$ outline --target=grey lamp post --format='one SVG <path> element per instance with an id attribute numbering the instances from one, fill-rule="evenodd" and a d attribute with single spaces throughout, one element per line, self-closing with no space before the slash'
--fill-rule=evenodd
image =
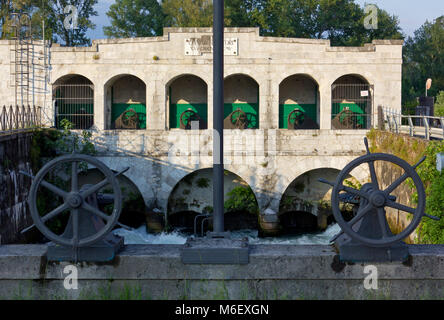
<path id="1" fill-rule="evenodd" d="M 224 97 L 224 7 L 224 0 L 215 0 L 213 3 L 213 84 L 214 91 L 213 98 L 213 226 L 214 236 L 221 236 L 224 231 L 224 175 L 223 152 L 223 119 Z"/>

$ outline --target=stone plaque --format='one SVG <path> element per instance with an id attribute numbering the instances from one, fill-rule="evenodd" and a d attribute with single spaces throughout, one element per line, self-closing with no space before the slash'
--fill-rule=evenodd
<path id="1" fill-rule="evenodd" d="M 186 56 L 198 56 L 204 53 L 213 53 L 213 37 L 210 35 L 204 35 L 204 36 L 193 38 L 186 38 L 185 41 L 184 52 Z M 238 56 L 238 38 L 224 38 L 224 55 L 231 56 Z"/>

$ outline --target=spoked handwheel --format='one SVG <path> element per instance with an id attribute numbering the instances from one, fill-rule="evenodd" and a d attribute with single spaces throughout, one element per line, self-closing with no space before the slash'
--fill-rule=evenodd
<path id="1" fill-rule="evenodd" d="M 339 121 L 344 128 L 352 128 L 353 126 L 353 114 L 354 114 L 351 110 L 347 109 L 344 109 L 341 113 L 340 118 L 339 116 Z"/>
<path id="2" fill-rule="evenodd" d="M 237 128 L 244 128 L 247 121 L 247 117 L 245 113 L 245 112 L 240 109 L 238 109 L 231 113 L 231 121 L 233 125 Z"/>
<path id="3" fill-rule="evenodd" d="M 122 122 L 126 129 L 127 128 L 137 128 L 138 123 L 138 119 L 137 112 L 133 109 L 128 109 L 130 110 L 126 110 L 122 115 Z"/>
<path id="4" fill-rule="evenodd" d="M 180 121 L 181 127 L 187 129 L 191 129 L 191 123 L 194 121 L 199 121 L 200 119 L 197 113 L 191 109 L 188 109 L 182 113 L 180 117 Z"/>
<path id="5" fill-rule="evenodd" d="M 425 158 L 413 167 L 403 160 L 395 156 L 381 153 L 370 153 L 368 149 L 368 143 L 366 140 L 366 145 L 368 153 L 352 161 L 340 172 L 334 184 L 331 198 L 333 214 L 342 231 L 336 238 L 341 234 L 345 233 L 355 240 L 372 247 L 384 247 L 402 240 L 406 238 L 416 229 L 424 215 L 437 219 L 424 213 L 426 197 L 423 184 L 415 169 Z M 375 168 L 375 161 L 384 161 L 398 166 L 404 170 L 404 173 L 389 186 L 384 189 L 380 189 L 378 179 Z M 406 212 L 414 215 L 408 226 L 399 233 L 395 235 L 387 232 L 387 221 L 385 208 L 388 207 Z M 342 215 L 339 206 L 339 193 L 344 192 L 364 198 L 366 204 L 363 208 L 359 208 L 357 215 L 347 222 Z M 418 196 L 418 202 L 416 208 L 411 207 L 398 203 L 390 194 L 408 178 L 412 179 Z M 367 215 L 376 212 L 381 234 L 381 238 L 371 238 L 363 236 L 354 230 L 353 226 Z M 359 190 L 355 188 L 347 186 L 343 184 L 344 180 L 350 177 L 350 173 L 356 168 L 365 163 L 368 165 L 371 181 L 369 188 Z"/>
<path id="6" fill-rule="evenodd" d="M 87 246 L 104 238 L 113 228 L 117 224 L 121 209 L 121 190 L 114 174 L 108 167 L 98 160 L 90 156 L 78 154 L 66 155 L 55 159 L 46 164 L 38 173 L 34 179 L 31 186 L 29 198 L 29 204 L 32 217 L 35 225 L 49 240 L 62 245 L 77 247 Z M 86 199 L 104 187 L 108 185 L 111 185 L 114 196 L 113 210 L 111 214 L 107 214 L 87 203 Z M 79 188 L 79 163 L 85 163 L 93 166 L 99 170 L 105 177 L 102 181 L 84 190 Z M 40 187 L 45 188 L 63 199 L 63 203 L 50 212 L 40 213 L 37 207 L 37 194 Z M 88 212 L 104 221 L 104 226 L 95 234 L 82 238 L 79 231 L 79 215 L 85 212 Z M 53 232 L 47 225 L 50 220 L 58 216 L 64 211 L 70 211 L 70 218 L 72 221 L 72 238 L 67 238 Z M 51 183 L 44 180 L 47 174 L 53 172 L 60 165 L 68 165 L 71 169 L 70 191 L 66 191 Z"/>
<path id="7" fill-rule="evenodd" d="M 304 118 L 305 113 L 301 110 L 299 109 L 295 109 L 289 114 L 288 119 L 289 124 L 290 124 L 295 127 L 301 126 L 304 122 L 305 120 L 305 116 Z"/>

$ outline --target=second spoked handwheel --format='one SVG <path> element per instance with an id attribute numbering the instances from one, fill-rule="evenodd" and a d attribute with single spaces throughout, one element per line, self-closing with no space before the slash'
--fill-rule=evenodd
<path id="1" fill-rule="evenodd" d="M 353 239 L 362 243 L 368 246 L 379 247 L 383 247 L 401 241 L 406 238 L 416 229 L 424 215 L 425 203 L 425 193 L 423 184 L 415 169 L 417 165 L 413 167 L 405 161 L 395 156 L 381 153 L 369 153 L 352 161 L 339 173 L 334 185 L 331 198 L 333 214 L 342 231 L 348 235 Z M 342 215 L 339 204 L 340 200 L 339 193 L 346 192 L 364 198 L 366 204 L 358 210 L 357 215 L 347 222 Z M 408 178 L 412 180 L 418 196 L 417 204 L 416 208 L 407 206 L 397 202 L 390 194 Z M 386 162 L 390 165 L 395 165 L 401 168 L 404 173 L 386 188 L 380 188 L 379 178 L 377 176 L 375 166 L 376 161 Z M 410 222 L 402 231 L 397 234 L 393 234 L 387 231 L 387 225 L 386 208 L 391 208 L 406 212 L 412 215 Z M 371 238 L 363 236 L 353 229 L 353 226 L 369 214 L 376 214 L 382 237 L 378 238 Z M 344 181 L 351 176 L 351 172 L 362 164 L 366 164 L 370 173 L 371 181 L 369 187 L 361 190 L 348 186 L 344 185 Z"/>

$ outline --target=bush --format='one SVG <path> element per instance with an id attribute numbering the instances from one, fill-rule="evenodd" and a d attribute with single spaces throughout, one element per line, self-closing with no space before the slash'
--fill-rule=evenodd
<path id="1" fill-rule="evenodd" d="M 435 110 L 434 111 L 435 116 L 444 116 L 444 91 L 440 91 L 437 96 L 436 99 L 436 101 L 434 107 Z"/>
<path id="2" fill-rule="evenodd" d="M 246 211 L 253 214 L 258 214 L 259 210 L 255 196 L 251 188 L 247 187 L 243 187 L 239 186 L 232 189 L 227 195 L 229 198 L 225 201 L 224 206 L 225 210 L 230 211 Z"/>

